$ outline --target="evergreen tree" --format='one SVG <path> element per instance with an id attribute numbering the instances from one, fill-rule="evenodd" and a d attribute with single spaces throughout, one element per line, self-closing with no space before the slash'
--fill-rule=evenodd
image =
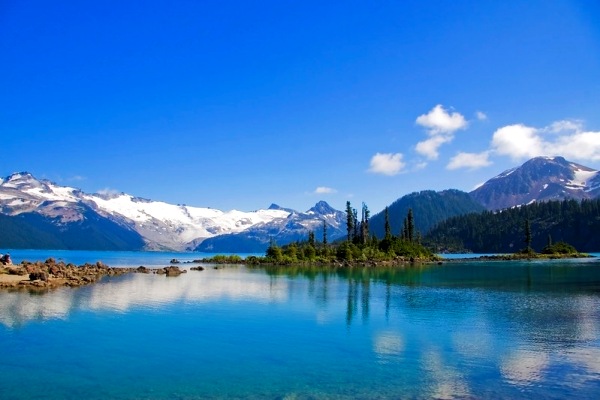
<path id="1" fill-rule="evenodd" d="M 385 238 L 386 240 L 390 240 L 392 236 L 391 231 L 391 227 L 389 219 L 389 210 L 387 206 L 386 205 L 384 217 L 385 217 Z"/>
<path id="2" fill-rule="evenodd" d="M 353 216 L 353 233 L 352 242 L 354 242 L 358 241 L 359 237 L 359 227 L 357 210 L 355 209 L 352 210 Z"/>
<path id="3" fill-rule="evenodd" d="M 313 247 L 315 247 L 315 235 L 313 231 L 309 231 L 308 236 L 308 244 Z"/>
<path id="4" fill-rule="evenodd" d="M 516 208 L 506 209 L 501 212 L 486 211 L 453 217 L 440 223 L 425 235 L 424 242 L 438 251 L 455 251 L 459 252 L 467 250 L 477 253 L 509 253 L 519 249 L 525 250 L 525 246 L 517 243 L 525 244 L 524 222 L 527 217 L 530 221 L 531 249 L 543 249 L 551 238 L 553 245 L 559 242 L 567 242 L 579 250 L 586 252 L 596 252 L 600 247 L 600 198 L 579 202 L 570 200 L 538 202 Z"/>
<path id="5" fill-rule="evenodd" d="M 281 262 L 283 259 L 283 255 L 282 250 L 275 242 L 273 238 L 271 238 L 270 241 L 270 245 L 266 252 L 266 256 L 270 259 L 277 262 Z"/>
<path id="6" fill-rule="evenodd" d="M 323 245 L 326 246 L 328 242 L 327 239 L 327 224 L 325 220 L 323 220 Z"/>
<path id="7" fill-rule="evenodd" d="M 407 215 L 407 239 L 410 243 L 414 241 L 414 234 L 415 230 L 413 213 L 412 208 L 409 208 Z"/>
<path id="8" fill-rule="evenodd" d="M 347 201 L 346 205 L 347 223 L 347 240 L 349 243 L 352 239 L 352 235 L 354 231 L 354 216 L 353 209 L 352 209 L 350 201 Z"/>
<path id="9" fill-rule="evenodd" d="M 363 245 L 366 245 L 369 238 L 369 221 L 370 213 L 365 203 L 363 201 L 362 206 L 361 227 L 361 241 Z"/>
<path id="10" fill-rule="evenodd" d="M 531 245 L 532 238 L 531 233 L 531 227 L 529 218 L 526 218 L 525 223 L 525 238 L 524 240 L 526 244 L 526 251 L 528 252 L 532 252 Z"/>

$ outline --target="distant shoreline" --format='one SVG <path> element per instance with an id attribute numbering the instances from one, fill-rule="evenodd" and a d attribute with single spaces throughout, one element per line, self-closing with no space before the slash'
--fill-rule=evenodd
<path id="1" fill-rule="evenodd" d="M 62 262 L 56 262 L 52 257 L 43 262 L 30 262 L 24 261 L 20 264 L 0 266 L 0 289 L 24 290 L 47 290 L 62 287 L 77 287 L 95 283 L 105 276 L 118 276 L 133 273 L 140 273 L 170 276 L 178 276 L 188 271 L 173 265 L 161 268 L 131 267 L 110 267 L 99 261 L 94 264 L 87 263 L 79 266 Z M 246 265 L 250 267 L 319 267 L 342 268 L 409 268 L 413 266 L 452 263 L 498 261 L 523 261 L 598 258 L 596 256 L 584 253 L 570 254 L 528 254 L 485 255 L 468 258 L 444 258 L 436 256 L 432 258 L 420 259 L 398 257 L 392 260 L 362 260 L 325 262 L 321 261 L 313 262 L 279 263 L 262 260 L 258 262 L 236 257 L 226 257 L 217 255 L 213 257 L 180 262 L 174 258 L 168 264 L 206 264 L 229 265 Z M 197 266 L 189 269 L 203 271 L 203 266 Z"/>

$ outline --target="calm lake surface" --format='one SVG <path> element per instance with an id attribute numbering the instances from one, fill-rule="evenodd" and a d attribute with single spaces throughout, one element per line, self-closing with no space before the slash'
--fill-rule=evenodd
<path id="1" fill-rule="evenodd" d="M 0 291 L 0 399 L 169 399 L 232 398 L 300 399 L 309 398 L 600 398 L 600 260 L 583 260 L 514 262 L 450 262 L 439 265 L 394 269 L 249 268 L 238 266 L 192 271 L 178 277 L 138 274 L 106 279 L 92 286 L 61 289 L 42 294 Z M 182 253 L 134 253 L 123 265 L 167 265 L 170 258 L 189 260 Z M 98 259 L 95 252 L 66 252 L 60 256 L 53 252 L 54 257 L 77 263 L 100 260 L 116 267 L 107 253 Z M 21 255 L 13 250 L 15 262 Z M 112 254 L 114 261 L 123 255 Z M 196 252 L 189 259 L 200 258 Z"/>

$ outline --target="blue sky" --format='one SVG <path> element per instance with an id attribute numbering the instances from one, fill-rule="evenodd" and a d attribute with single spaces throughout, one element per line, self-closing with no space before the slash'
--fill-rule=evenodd
<path id="1" fill-rule="evenodd" d="M 341 2 L 283 1 L 238 2 L 224 1 L 171 1 L 29 2 L 6 0 L 0 3 L 0 96 L 1 176 L 22 171 L 88 192 L 117 191 L 171 203 L 250 211 L 274 203 L 304 211 L 321 199 L 342 210 L 349 199 L 357 208 L 363 200 L 374 213 L 409 192 L 453 188 L 469 191 L 483 181 L 536 155 L 563 155 L 569 159 L 600 170 L 600 3 L 596 1 L 455 1 Z"/>

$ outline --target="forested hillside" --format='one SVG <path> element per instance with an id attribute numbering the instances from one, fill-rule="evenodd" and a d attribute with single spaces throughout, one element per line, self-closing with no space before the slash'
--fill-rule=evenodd
<path id="1" fill-rule="evenodd" d="M 550 242 L 564 241 L 574 246 L 580 251 L 591 252 L 600 251 L 600 199 L 579 201 L 573 200 L 538 202 L 528 205 L 495 212 L 488 211 L 453 217 L 440 223 L 424 238 L 424 242 L 438 252 L 447 251 L 451 252 L 469 250 L 476 253 L 501 252 L 515 252 L 525 247 L 525 227 L 528 220 L 531 228 L 533 250 L 539 251 Z"/>
<path id="2" fill-rule="evenodd" d="M 413 211 L 415 229 L 423 235 L 429 231 L 432 227 L 441 221 L 453 216 L 475 212 L 484 211 L 484 207 L 471 198 L 470 194 L 457 190 L 452 189 L 439 192 L 429 190 L 408 194 L 397 200 L 388 207 L 390 225 L 393 234 L 400 234 L 404 221 L 409 209 Z M 380 239 L 385 236 L 385 209 L 383 211 L 373 216 L 370 220 L 370 231 Z"/>
<path id="3" fill-rule="evenodd" d="M 125 228 L 88 210 L 83 213 L 85 218 L 81 221 L 60 224 L 48 217 L 35 213 L 31 213 L 14 216 L 0 215 L 0 248 L 27 249 L 56 249 L 79 250 L 141 250 L 144 246 L 144 240 L 137 232 Z"/>

